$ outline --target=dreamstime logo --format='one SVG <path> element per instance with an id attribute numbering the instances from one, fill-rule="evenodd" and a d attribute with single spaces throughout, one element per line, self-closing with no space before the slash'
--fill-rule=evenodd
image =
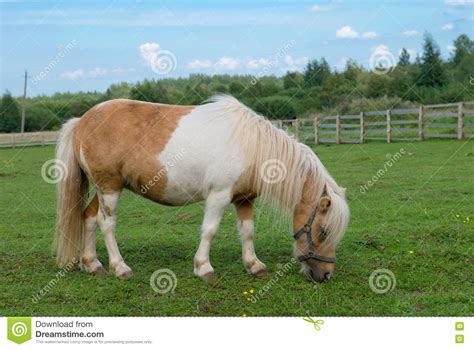
<path id="1" fill-rule="evenodd" d="M 58 159 L 51 159 L 46 161 L 43 165 L 41 169 L 41 174 L 44 181 L 50 184 L 55 184 L 67 178 L 67 168 L 66 164 L 62 161 Z"/>
<path id="2" fill-rule="evenodd" d="M 25 335 L 28 333 L 28 329 L 26 324 L 23 322 L 18 322 L 12 325 L 12 334 L 16 337 L 20 337 Z"/>
<path id="3" fill-rule="evenodd" d="M 164 268 L 166 269 L 161 269 L 157 270 L 151 275 L 150 280 L 150 285 L 154 291 L 160 294 L 165 294 L 169 292 L 173 293 L 177 285 L 177 278 L 175 274 L 172 270 Z"/>
<path id="4" fill-rule="evenodd" d="M 9 340 L 18 344 L 24 343 L 32 338 L 31 323 L 31 317 L 12 317 L 7 319 L 7 337 Z"/>
<path id="5" fill-rule="evenodd" d="M 291 39 L 288 43 L 279 49 L 275 55 L 271 60 L 267 61 L 263 68 L 256 74 L 251 78 L 251 83 L 252 85 L 256 85 L 259 79 L 263 76 L 269 75 L 268 74 L 270 69 L 277 67 L 279 64 L 280 60 L 284 59 L 285 57 L 288 53 L 293 47 L 296 43 L 296 41 Z"/>
<path id="6" fill-rule="evenodd" d="M 365 194 L 377 181 L 383 177 L 386 173 L 403 155 L 407 154 L 404 148 L 402 146 L 398 152 L 393 155 L 389 153 L 386 154 L 386 162 L 385 162 L 383 167 L 378 170 L 377 171 L 375 175 L 373 175 L 371 179 L 367 181 L 367 183 L 363 185 L 362 186 L 361 184 L 359 189 L 361 194 Z"/>
<path id="7" fill-rule="evenodd" d="M 392 291 L 396 286 L 396 280 L 395 276 L 391 270 L 387 269 L 377 269 L 370 275 L 369 280 L 369 285 L 372 291 L 378 294 L 383 294 Z"/>
<path id="8" fill-rule="evenodd" d="M 145 194 L 160 181 L 160 179 L 167 175 L 169 171 L 178 161 L 182 159 L 186 152 L 184 148 L 181 150 L 165 163 L 165 166 L 160 169 L 146 184 L 142 185 L 140 190 L 142 194 Z"/>
<path id="9" fill-rule="evenodd" d="M 55 57 L 50 61 L 48 65 L 43 68 L 37 75 L 33 76 L 32 80 L 34 84 L 38 84 L 41 80 L 45 79 L 48 74 L 55 69 L 55 68 L 63 58 L 65 58 L 68 53 L 77 45 L 77 43 L 76 39 L 73 39 L 73 40 L 69 42 L 64 46 L 60 46 L 58 51 Z"/>
<path id="10" fill-rule="evenodd" d="M 260 169 L 260 176 L 264 182 L 269 184 L 273 184 L 281 182 L 286 179 L 287 173 L 287 169 L 285 164 L 281 161 L 277 159 L 270 159 L 265 161 L 262 165 Z"/>
<path id="11" fill-rule="evenodd" d="M 382 75 L 389 73 L 396 67 L 396 61 L 395 57 L 389 50 L 386 46 L 382 45 L 376 48 L 375 48 L 371 55 L 369 59 L 369 67 L 375 74 Z"/>
<path id="12" fill-rule="evenodd" d="M 157 50 L 155 59 L 151 63 L 151 67 L 154 72 L 159 75 L 165 75 L 173 72 L 176 68 L 177 64 L 177 60 L 175 55 L 171 51 L 167 50 Z"/>
<path id="13" fill-rule="evenodd" d="M 70 262 L 65 265 L 64 265 L 62 269 L 56 273 L 55 277 L 53 278 L 43 287 L 37 293 L 32 295 L 32 303 L 36 303 L 42 299 L 42 297 L 49 293 L 56 285 L 61 279 L 65 277 L 67 272 L 69 272 L 74 269 L 75 265 L 77 261 L 74 257 Z"/>
<path id="14" fill-rule="evenodd" d="M 251 296 L 250 302 L 255 303 L 269 291 L 280 279 L 282 277 L 286 274 L 297 261 L 295 258 L 291 258 L 291 260 L 285 264 L 277 264 L 278 271 L 276 271 L 275 275 L 257 292 Z"/>

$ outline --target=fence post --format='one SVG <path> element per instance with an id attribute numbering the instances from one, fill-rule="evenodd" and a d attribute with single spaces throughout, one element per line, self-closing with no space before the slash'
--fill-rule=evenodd
<path id="1" fill-rule="evenodd" d="M 387 126 L 387 143 L 390 143 L 391 141 L 391 110 L 387 110 L 386 114 L 387 122 L 386 120 Z"/>
<path id="2" fill-rule="evenodd" d="M 360 138 L 359 143 L 362 144 L 364 143 L 365 129 L 364 114 L 363 110 L 361 113 L 360 111 Z"/>
<path id="3" fill-rule="evenodd" d="M 418 121 L 418 133 L 419 141 L 423 141 L 424 139 L 424 107 L 422 104 L 419 108 Z"/>
<path id="4" fill-rule="evenodd" d="M 460 102 L 458 105 L 458 139 L 461 140 L 464 138 L 464 102 Z"/>
<path id="5" fill-rule="evenodd" d="M 283 129 L 283 122 L 284 121 L 280 120 L 278 122 L 278 127 L 281 129 Z"/>
<path id="6" fill-rule="evenodd" d="M 299 140 L 300 136 L 299 138 L 300 124 L 300 120 L 298 119 L 296 119 L 294 123 L 295 131 L 295 136 L 296 140 Z"/>
<path id="7" fill-rule="evenodd" d="M 341 143 L 341 119 L 340 115 L 337 115 L 336 118 L 336 143 L 339 144 Z"/>
<path id="8" fill-rule="evenodd" d="M 315 144 L 320 144 L 319 135 L 320 121 L 319 116 L 315 116 L 314 121 L 315 140 Z"/>

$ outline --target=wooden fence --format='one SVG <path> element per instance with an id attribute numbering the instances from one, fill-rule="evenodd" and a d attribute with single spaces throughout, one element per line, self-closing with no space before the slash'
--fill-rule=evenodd
<path id="1" fill-rule="evenodd" d="M 309 144 L 332 143 L 363 143 L 367 141 L 422 141 L 428 138 L 454 138 L 461 139 L 474 138 L 474 101 L 434 105 L 425 105 L 415 109 L 392 109 L 384 111 L 377 111 L 361 112 L 355 115 L 344 115 L 328 116 L 314 115 L 308 118 L 288 120 L 276 120 L 272 121 L 274 125 L 285 130 L 299 140 Z M 26 133 L 0 134 L 0 147 L 8 147 L 55 144 L 59 135 L 59 131 L 47 131 Z"/>
<path id="2" fill-rule="evenodd" d="M 59 131 L 45 131 L 41 132 L 32 132 L 20 133 L 0 134 L 0 147 L 6 147 L 27 146 L 40 145 L 55 144 L 57 141 L 59 135 Z"/>
<path id="3" fill-rule="evenodd" d="M 382 111 L 361 112 L 354 115 L 342 115 L 330 116 L 314 115 L 308 118 L 289 120 L 273 120 L 274 125 L 285 130 L 299 140 L 309 144 L 332 143 L 363 143 L 367 141 L 385 141 L 389 143 L 393 141 L 422 141 L 428 138 L 455 138 L 459 139 L 474 138 L 474 102 L 461 102 L 448 104 L 430 105 L 425 105 L 415 109 L 393 109 Z"/>

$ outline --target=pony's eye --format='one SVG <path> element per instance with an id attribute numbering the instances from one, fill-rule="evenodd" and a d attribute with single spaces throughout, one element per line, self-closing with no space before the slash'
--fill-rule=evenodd
<path id="1" fill-rule="evenodd" d="M 324 240 L 327 236 L 328 235 L 328 231 L 322 227 L 321 226 L 319 237 L 320 240 Z"/>

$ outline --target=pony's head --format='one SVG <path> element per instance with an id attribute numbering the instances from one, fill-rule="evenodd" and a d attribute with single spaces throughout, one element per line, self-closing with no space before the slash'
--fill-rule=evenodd
<path id="1" fill-rule="evenodd" d="M 324 190 L 317 200 L 312 200 L 313 204 L 304 201 L 296 207 L 294 218 L 294 237 L 295 241 L 294 246 L 295 255 L 301 263 L 303 273 L 308 279 L 320 282 L 330 281 L 334 272 L 336 257 L 336 247 L 345 232 L 347 228 L 349 217 L 349 210 L 345 198 L 344 188 L 339 188 L 338 192 L 331 190 Z"/>

